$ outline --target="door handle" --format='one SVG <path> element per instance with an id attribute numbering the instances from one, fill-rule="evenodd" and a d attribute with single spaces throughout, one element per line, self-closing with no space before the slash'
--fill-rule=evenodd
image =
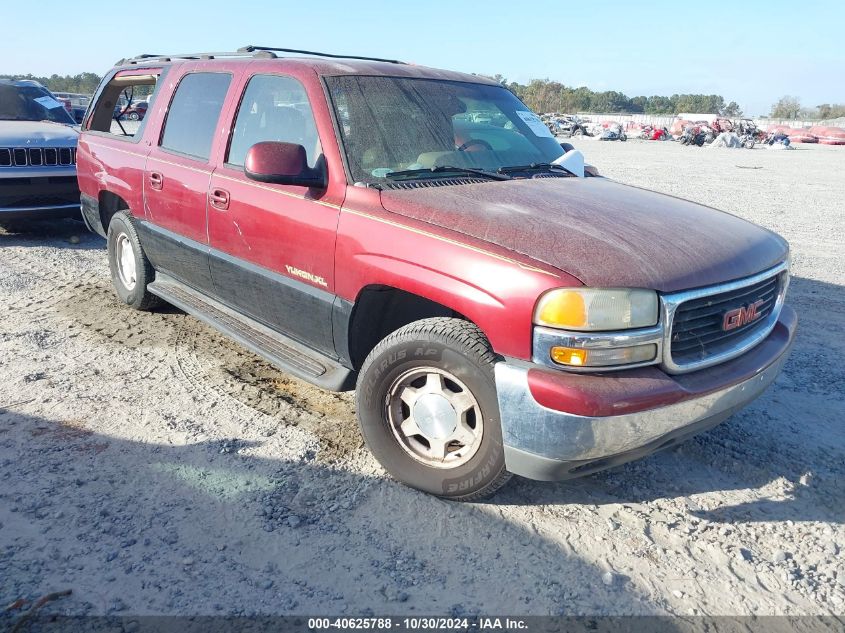
<path id="1" fill-rule="evenodd" d="M 157 172 L 150 172 L 149 176 L 149 180 L 151 188 L 155 190 L 162 190 L 163 184 L 163 177 L 161 173 Z"/>
<path id="2" fill-rule="evenodd" d="M 230 198 L 229 192 L 223 189 L 215 188 L 210 191 L 208 196 L 211 205 L 215 208 L 221 210 L 226 210 L 229 208 Z"/>

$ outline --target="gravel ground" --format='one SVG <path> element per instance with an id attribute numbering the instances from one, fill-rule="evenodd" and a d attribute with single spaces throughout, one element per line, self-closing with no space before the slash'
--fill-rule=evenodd
<path id="1" fill-rule="evenodd" d="M 46 612 L 79 614 L 721 614 L 845 614 L 845 364 L 845 253 L 842 249 L 844 148 L 802 147 L 794 151 L 698 149 L 657 142 L 601 143 L 584 139 L 579 145 L 606 176 L 728 210 L 780 232 L 793 244 L 794 274 L 789 301 L 799 312 L 800 330 L 795 350 L 780 379 L 761 399 L 716 429 L 666 453 L 581 480 L 556 484 L 515 480 L 488 503 L 458 505 L 417 493 L 390 480 L 361 445 L 350 396 L 328 394 L 274 370 L 258 358 L 176 309 L 140 314 L 118 304 L 111 290 L 103 241 L 70 222 L 37 227 L 34 233 L 0 235 L 0 480 L 0 605 L 70 588 L 73 593 L 44 607 Z"/>

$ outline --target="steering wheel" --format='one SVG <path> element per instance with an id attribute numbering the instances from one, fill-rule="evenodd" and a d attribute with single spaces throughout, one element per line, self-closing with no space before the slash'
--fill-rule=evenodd
<path id="1" fill-rule="evenodd" d="M 457 147 L 457 151 L 467 151 L 469 147 L 471 147 L 474 145 L 479 145 L 488 150 L 492 151 L 493 149 L 491 145 L 487 141 L 480 139 L 471 139 Z"/>

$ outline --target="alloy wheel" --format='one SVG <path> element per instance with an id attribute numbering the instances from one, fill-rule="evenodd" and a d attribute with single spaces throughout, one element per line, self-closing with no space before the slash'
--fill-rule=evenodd
<path id="1" fill-rule="evenodd" d="M 454 468 L 468 462 L 478 450 L 483 436 L 483 417 L 476 398 L 465 384 L 449 372 L 433 367 L 417 367 L 400 375 L 391 385 L 386 398 L 387 417 L 395 437 L 402 448 L 413 458 L 429 467 L 442 468 Z"/>

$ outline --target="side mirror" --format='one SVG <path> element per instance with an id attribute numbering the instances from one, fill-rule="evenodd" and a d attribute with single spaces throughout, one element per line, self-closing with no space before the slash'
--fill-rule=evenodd
<path id="1" fill-rule="evenodd" d="M 310 168 L 307 163 L 307 154 L 305 148 L 301 145 L 290 143 L 274 141 L 264 141 L 252 145 L 247 153 L 244 168 L 247 177 L 260 182 L 321 188 L 325 188 L 328 184 L 322 161 L 318 162 L 316 168 Z"/>

